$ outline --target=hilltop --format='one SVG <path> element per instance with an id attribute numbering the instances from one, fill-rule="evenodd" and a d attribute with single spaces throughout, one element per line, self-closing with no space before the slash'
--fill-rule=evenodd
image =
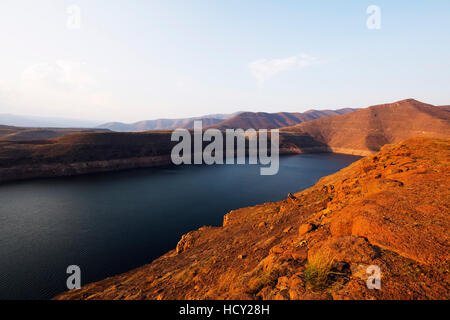
<path id="1" fill-rule="evenodd" d="M 327 299 L 450 299 L 449 270 L 449 202 L 450 139 L 414 138 L 394 144 L 384 146 L 380 152 L 362 159 L 334 174 L 323 178 L 313 187 L 288 196 L 286 200 L 235 210 L 226 215 L 221 227 L 204 227 L 184 235 L 174 249 L 148 265 L 59 295 L 55 299 Z M 370 290 L 366 287 L 367 269 L 371 265 L 379 266 L 381 273 L 381 290 Z"/>
<path id="2" fill-rule="evenodd" d="M 447 138 L 450 134 L 450 113 L 441 108 L 412 99 L 407 99 L 393 103 L 378 105 L 358 110 L 354 112 L 342 115 L 314 120 L 281 129 L 281 131 L 297 136 L 307 136 L 331 151 L 345 153 L 367 154 L 378 151 L 383 145 L 400 141 L 412 137 L 428 137 Z"/>

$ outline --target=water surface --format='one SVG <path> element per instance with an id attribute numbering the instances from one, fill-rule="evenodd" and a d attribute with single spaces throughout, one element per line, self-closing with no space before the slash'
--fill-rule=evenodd
<path id="1" fill-rule="evenodd" d="M 221 225 L 224 214 L 234 209 L 286 198 L 289 192 L 296 192 L 311 186 L 321 177 L 337 171 L 360 158 L 355 156 L 334 154 L 307 154 L 281 157 L 279 174 L 272 176 L 259 176 L 259 166 L 245 165 L 190 166 L 134 170 L 74 177 L 34 180 L 0 185 L 0 299 L 47 299 L 66 290 L 66 266 L 79 265 L 82 272 L 82 284 L 100 280 L 129 270 L 147 263 L 175 247 L 182 234 L 205 225 Z"/>

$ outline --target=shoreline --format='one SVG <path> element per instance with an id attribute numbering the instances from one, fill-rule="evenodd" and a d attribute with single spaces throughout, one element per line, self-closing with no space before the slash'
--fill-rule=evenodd
<path id="1" fill-rule="evenodd" d="M 160 156 L 138 157 L 108 160 L 88 161 L 83 162 L 46 164 L 35 164 L 15 166 L 0 168 L 0 185 L 4 183 L 19 181 L 25 181 L 37 179 L 78 176 L 96 173 L 115 172 L 143 168 L 153 168 L 173 165 L 171 161 L 170 155 L 162 155 Z M 326 153 L 345 154 L 365 157 L 374 153 L 374 152 L 364 150 L 324 147 L 310 147 L 308 148 L 280 148 L 280 156 L 300 154 Z"/>

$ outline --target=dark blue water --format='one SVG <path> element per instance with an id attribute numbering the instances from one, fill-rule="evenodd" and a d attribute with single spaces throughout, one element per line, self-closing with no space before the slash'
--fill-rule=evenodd
<path id="1" fill-rule="evenodd" d="M 223 215 L 231 210 L 266 202 L 284 199 L 289 192 L 296 192 L 311 186 L 321 177 L 337 171 L 360 157 L 334 154 L 309 154 L 281 157 L 279 174 L 272 176 L 259 176 L 259 166 L 250 165 L 192 166 L 135 170 L 75 177 L 37 180 L 0 185 L 0 299 L 47 299 L 66 290 L 66 266 L 77 265 L 82 269 L 82 285 L 124 272 L 147 263 L 175 247 L 182 234 L 205 225 L 222 225 Z"/>

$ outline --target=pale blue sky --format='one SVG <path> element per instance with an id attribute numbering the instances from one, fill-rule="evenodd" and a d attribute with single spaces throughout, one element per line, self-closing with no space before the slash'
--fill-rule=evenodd
<path id="1" fill-rule="evenodd" d="M 0 78 L 0 113 L 8 113 L 128 122 L 146 119 L 194 116 L 211 113 L 229 113 L 241 110 L 274 112 L 283 111 L 301 112 L 313 108 L 362 107 L 411 97 L 433 104 L 450 104 L 450 1 L 344 1 L 180 0 L 81 0 L 75 1 L 53 0 L 1 0 L 0 5 L 0 39 L 1 43 Z M 381 30 L 369 30 L 366 25 L 368 5 L 378 5 L 381 9 Z M 67 28 L 67 21 L 71 15 L 65 10 L 72 5 L 77 5 L 81 10 L 80 29 Z"/>

